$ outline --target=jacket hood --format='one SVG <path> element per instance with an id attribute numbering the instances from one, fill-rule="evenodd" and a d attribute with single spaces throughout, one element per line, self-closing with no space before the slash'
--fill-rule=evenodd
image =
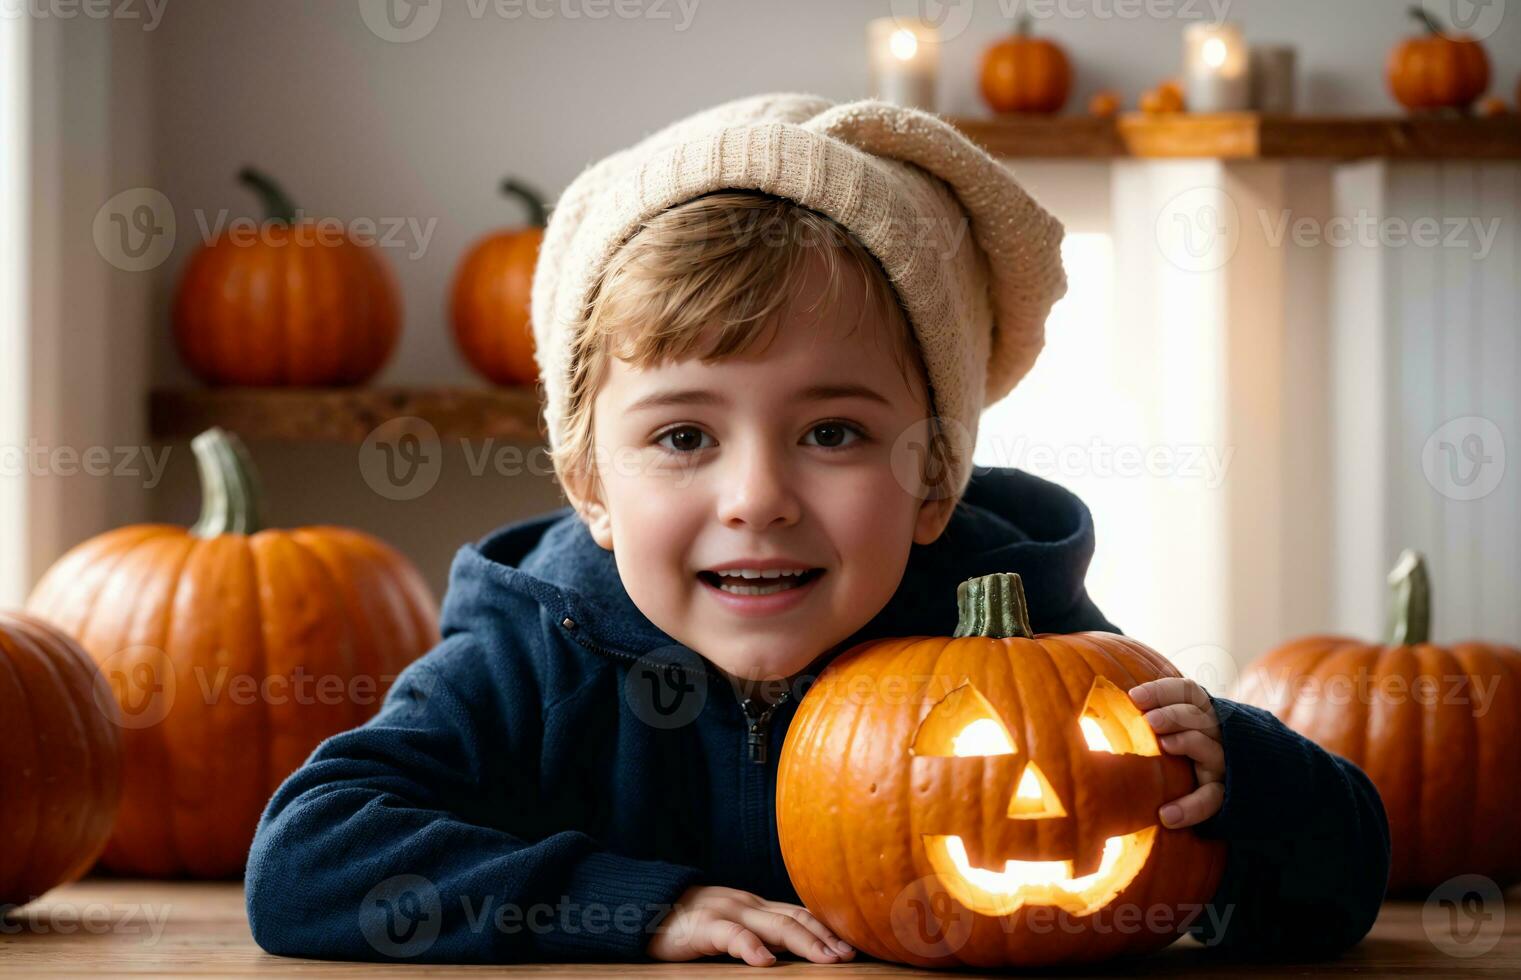
<path id="1" fill-rule="evenodd" d="M 902 583 L 889 603 L 839 649 L 870 639 L 903 636 L 951 636 L 957 623 L 956 588 L 965 579 L 996 572 L 1018 572 L 1023 579 L 1033 628 L 1038 632 L 1070 632 L 1082 629 L 1118 630 L 1099 615 L 1087 595 L 1083 581 L 1095 547 L 1091 512 L 1076 495 L 1051 482 L 1012 468 L 977 468 L 942 535 L 929 545 L 912 544 Z M 633 657 L 679 644 L 638 610 L 623 585 L 613 554 L 596 543 L 583 521 L 568 507 L 504 526 L 456 553 L 441 614 L 443 634 L 466 629 L 519 596 L 538 602 L 557 623 L 571 618 L 579 635 L 592 645 Z"/>

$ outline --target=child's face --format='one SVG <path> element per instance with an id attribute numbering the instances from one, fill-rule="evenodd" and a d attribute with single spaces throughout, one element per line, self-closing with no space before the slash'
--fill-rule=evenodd
<path id="1" fill-rule="evenodd" d="M 893 356 L 887 323 L 869 310 L 853 333 L 849 329 L 869 301 L 857 274 L 844 274 L 835 305 L 810 311 L 825 284 L 822 260 L 815 258 L 773 337 L 744 354 L 710 364 L 695 358 L 639 371 L 614 358 L 594 403 L 594 436 L 603 496 L 582 508 L 596 541 L 611 551 L 631 599 L 654 624 L 734 677 L 759 680 L 793 676 L 866 623 L 888 602 L 902 579 L 911 543 L 935 541 L 949 519 L 954 500 L 923 500 L 895 474 L 893 455 L 910 451 L 895 441 L 912 427 L 922 434 L 929 403 L 921 382 L 906 382 Z M 720 587 L 711 569 L 774 560 L 813 572 L 802 583 L 768 595 L 735 594 Z M 808 395 L 815 386 L 859 386 L 881 397 Z M 647 398 L 702 391 L 679 404 L 639 405 Z M 797 579 L 745 579 L 752 590 Z"/>

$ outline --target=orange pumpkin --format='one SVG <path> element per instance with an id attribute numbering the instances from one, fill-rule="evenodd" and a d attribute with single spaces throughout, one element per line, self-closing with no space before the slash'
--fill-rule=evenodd
<path id="1" fill-rule="evenodd" d="M 359 244 L 333 221 L 298 220 L 296 208 L 272 180 L 248 168 L 238 178 L 263 198 L 268 218 L 256 227 L 232 224 L 190 258 L 178 288 L 173 311 L 174 334 L 182 359 L 195 374 L 210 384 L 257 386 L 320 386 L 361 384 L 375 375 L 385 364 L 399 339 L 401 302 L 392 272 L 373 247 Z"/>
<path id="2" fill-rule="evenodd" d="M 1185 110 L 1186 104 L 1181 85 L 1171 79 L 1161 83 L 1155 88 L 1142 93 L 1138 102 L 1138 108 L 1145 114 L 1159 114 L 1181 112 Z"/>
<path id="3" fill-rule="evenodd" d="M 1415 5 L 1409 12 L 1426 31 L 1425 35 L 1404 39 L 1391 53 L 1387 67 L 1387 77 L 1391 92 L 1397 101 L 1410 110 L 1427 110 L 1443 108 L 1467 109 L 1488 88 L 1490 68 L 1484 47 L 1475 40 L 1445 32 L 1424 8 Z"/>
<path id="4" fill-rule="evenodd" d="M 1510 108 L 1503 98 L 1492 96 L 1484 99 L 1480 104 L 1479 109 L 1480 115 L 1490 118 L 1504 117 L 1510 113 Z"/>
<path id="5" fill-rule="evenodd" d="M 1118 93 L 1108 90 L 1102 90 L 1093 94 L 1090 99 L 1088 109 L 1090 115 L 1102 118 L 1112 117 L 1117 114 L 1121 106 L 1121 98 Z"/>
<path id="6" fill-rule="evenodd" d="M 1072 83 L 1072 70 L 1065 52 L 1059 45 L 1047 40 L 1030 36 L 1031 19 L 1027 15 L 1018 18 L 1015 35 L 1003 39 L 990 46 L 983 55 L 980 72 L 980 88 L 985 103 L 996 112 L 1057 113 L 1065 105 Z"/>
<path id="7" fill-rule="evenodd" d="M 98 670 L 80 647 L 56 627 L 25 614 L 0 612 L 0 799 L 0 908 L 24 904 L 54 887 L 77 879 L 95 862 L 109 838 L 121 794 L 122 749 L 115 703 Z"/>
<path id="8" fill-rule="evenodd" d="M 29 611 L 49 619 L 77 638 L 109 678 L 123 716 L 126 785 L 114 832 L 102 860 L 112 871 L 149 876 L 227 877 L 240 875 L 260 812 L 279 783 L 326 737 L 358 725 L 374 713 L 396 674 L 437 640 L 437 607 L 415 567 L 390 547 L 365 533 L 331 526 L 261 531 L 255 477 L 239 442 L 214 428 L 192 441 L 203 484 L 203 510 L 195 526 L 135 525 L 105 533 L 70 550 L 44 575 L 28 601 Z"/>
<path id="9" fill-rule="evenodd" d="M 491 233 L 472 246 L 459 267 L 452 290 L 451 316 L 456 344 L 467 361 L 488 380 L 501 385 L 533 385 L 538 378 L 530 316 L 531 284 L 547 213 L 541 197 L 521 183 L 508 179 L 503 182 L 501 191 L 523 202 L 529 213 L 529 226 Z"/>
<path id="10" fill-rule="evenodd" d="M 959 622 L 953 637 L 911 637 L 863 643 L 835 659 L 810 689 L 790 726 L 779 765 L 776 806 L 780 841 L 789 876 L 804 904 L 847 941 L 879 958 L 922 966 L 1022 966 L 1087 961 L 1162 948 L 1176 938 L 1182 917 L 1212 897 L 1224 865 L 1225 844 L 1158 824 L 1157 809 L 1195 787 L 1191 763 L 1163 753 L 1147 721 L 1126 693 L 1132 685 L 1178 673 L 1163 657 L 1138 642 L 1111 633 L 1031 634 L 1019 575 L 1008 573 L 970 579 L 958 588 Z M 1148 909 L 1171 918 L 1168 928 L 1116 928 L 1118 921 Z"/>
<path id="11" fill-rule="evenodd" d="M 1521 743 L 1521 649 L 1472 641 L 1442 647 L 1429 642 L 1430 592 L 1424 561 L 1407 550 L 1389 578 L 1396 592 L 1390 634 L 1383 644 L 1337 636 L 1313 636 L 1291 642 L 1255 662 L 1239 681 L 1238 699 L 1268 709 L 1289 726 L 1361 767 L 1378 789 L 1389 820 L 1392 849 L 1390 894 L 1423 895 L 1455 875 L 1473 873 L 1488 876 L 1502 888 L 1521 880 L 1521 837 L 1505 828 L 1521 809 L 1521 783 L 1515 761 L 1516 746 Z"/>

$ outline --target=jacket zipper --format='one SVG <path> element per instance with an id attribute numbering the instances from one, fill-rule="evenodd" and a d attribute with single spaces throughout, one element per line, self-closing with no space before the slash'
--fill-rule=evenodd
<path id="1" fill-rule="evenodd" d="M 745 698 L 739 703 L 747 719 L 746 745 L 748 762 L 764 766 L 768 756 L 768 741 L 770 721 L 776 709 L 790 700 L 790 691 L 782 691 L 775 702 L 769 703 L 753 698 Z M 574 620 L 567 616 L 562 619 L 562 626 L 576 635 L 577 640 L 595 652 L 621 660 L 636 663 L 643 658 L 633 654 L 606 647 L 598 643 L 585 633 Z M 662 665 L 667 670 L 677 665 Z"/>
<path id="2" fill-rule="evenodd" d="M 753 764 L 764 765 L 767 760 L 769 725 L 772 717 L 777 708 L 786 703 L 790 697 L 790 691 L 783 691 L 775 702 L 769 704 L 756 698 L 747 698 L 742 701 L 741 706 L 747 718 L 747 745 L 748 761 Z"/>

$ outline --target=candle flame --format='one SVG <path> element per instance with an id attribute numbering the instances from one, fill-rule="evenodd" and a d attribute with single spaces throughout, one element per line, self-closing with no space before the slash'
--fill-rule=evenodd
<path id="1" fill-rule="evenodd" d="M 1203 45 L 1201 53 L 1202 59 L 1208 66 L 1217 68 L 1223 65 L 1227 59 L 1228 51 L 1226 43 L 1219 37 L 1208 39 Z"/>
<path id="2" fill-rule="evenodd" d="M 901 61 L 907 61 L 913 59 L 917 51 L 918 39 L 912 31 L 900 28 L 891 35 L 889 41 L 889 47 L 892 54 Z"/>

